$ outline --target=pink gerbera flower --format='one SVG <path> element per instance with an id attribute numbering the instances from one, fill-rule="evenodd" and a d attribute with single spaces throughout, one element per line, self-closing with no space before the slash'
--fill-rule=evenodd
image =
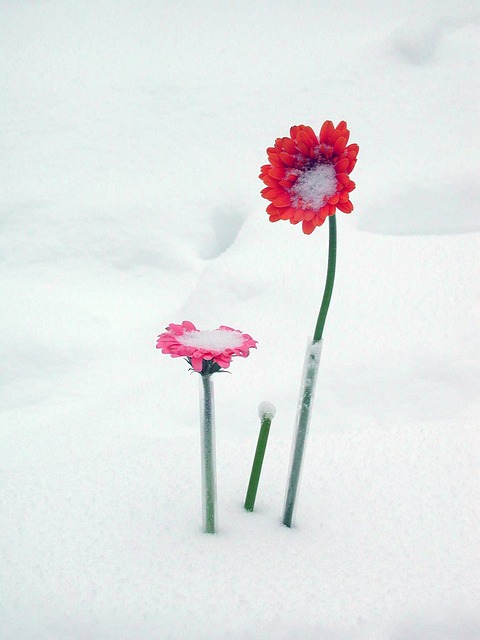
<path id="1" fill-rule="evenodd" d="M 218 371 L 222 368 L 228 368 L 233 356 L 248 357 L 250 348 L 256 348 L 257 342 L 249 335 L 223 325 L 214 330 L 198 330 L 192 322 L 184 321 L 180 324 L 169 324 L 166 332 L 159 335 L 156 346 L 163 353 L 176 357 L 185 357 L 193 369 L 203 375 L 209 375 Z"/>
<path id="2" fill-rule="evenodd" d="M 327 216 L 333 216 L 337 209 L 348 214 L 354 209 L 350 199 L 350 194 L 355 188 L 355 183 L 348 178 L 355 165 L 359 148 L 357 144 L 347 145 L 350 133 L 344 120 L 335 127 L 331 121 L 325 121 L 318 136 L 311 127 L 303 125 L 293 126 L 290 130 L 290 137 L 277 138 L 273 146 L 267 149 L 269 164 L 262 165 L 260 177 L 266 186 L 262 191 L 262 196 L 271 202 L 267 208 L 270 221 L 289 220 L 293 225 L 302 222 L 302 229 L 305 234 L 310 234 L 317 227 L 323 224 Z"/>

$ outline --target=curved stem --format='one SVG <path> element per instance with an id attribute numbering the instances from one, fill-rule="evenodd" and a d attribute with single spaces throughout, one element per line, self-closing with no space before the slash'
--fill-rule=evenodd
<path id="1" fill-rule="evenodd" d="M 313 340 L 315 342 L 321 340 L 333 290 L 335 276 L 337 244 L 336 223 L 336 215 L 329 216 L 329 242 L 328 259 L 327 274 L 323 297 L 314 333 Z"/>

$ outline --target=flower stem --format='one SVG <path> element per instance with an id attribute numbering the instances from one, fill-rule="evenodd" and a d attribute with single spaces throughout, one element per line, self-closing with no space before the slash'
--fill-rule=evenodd
<path id="1" fill-rule="evenodd" d="M 336 214 L 329 217 L 329 239 L 328 260 L 327 273 L 323 297 L 314 333 L 313 341 L 316 342 L 322 339 L 326 319 L 333 290 L 335 275 L 337 244 L 336 221 Z"/>
<path id="2" fill-rule="evenodd" d="M 284 509 L 283 524 L 288 527 L 292 526 L 295 503 L 297 496 L 306 441 L 317 377 L 322 341 L 323 332 L 333 290 L 336 262 L 336 222 L 335 215 L 329 217 L 329 244 L 327 273 L 324 292 L 312 343 L 307 350 L 305 358 L 304 370 L 300 393 L 301 400 L 297 412 L 296 427 L 291 457 L 291 462 Z"/>
<path id="3" fill-rule="evenodd" d="M 259 417 L 261 417 L 261 427 L 259 433 L 256 449 L 252 466 L 244 507 L 248 511 L 253 512 L 261 472 L 270 430 L 271 422 L 273 417 L 272 413 L 265 413 Z"/>
<path id="4" fill-rule="evenodd" d="M 211 379 L 211 375 L 200 375 L 201 381 L 201 395 L 200 399 L 201 417 L 202 436 L 201 440 L 202 444 L 202 492 L 203 514 L 203 528 L 206 533 L 215 533 L 216 527 L 216 484 L 215 461 L 214 405 L 213 402 L 213 383 Z"/>

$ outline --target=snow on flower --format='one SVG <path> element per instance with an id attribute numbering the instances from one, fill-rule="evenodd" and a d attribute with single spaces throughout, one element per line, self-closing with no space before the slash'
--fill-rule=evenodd
<path id="1" fill-rule="evenodd" d="M 269 163 L 261 167 L 260 179 L 267 185 L 261 192 L 263 197 L 271 201 L 267 208 L 270 221 L 289 220 L 293 225 L 302 222 L 302 229 L 305 234 L 310 234 L 317 227 L 323 224 L 326 218 L 335 214 L 337 209 L 348 214 L 354 209 L 349 197 L 356 184 L 348 178 L 355 165 L 359 148 L 357 144 L 347 145 L 350 134 L 346 122 L 342 121 L 335 127 L 331 121 L 325 121 L 318 137 L 310 126 L 301 125 L 290 127 L 290 137 L 277 138 L 273 147 L 267 149 Z"/>
<path id="2" fill-rule="evenodd" d="M 168 354 L 174 357 L 186 357 L 194 370 L 205 375 L 216 372 L 221 368 L 228 368 L 233 356 L 248 357 L 250 348 L 256 348 L 257 341 L 253 340 L 250 335 L 223 325 L 214 330 L 198 330 L 190 321 L 184 321 L 180 324 L 170 324 L 167 328 L 166 332 L 159 335 L 157 341 L 156 348 L 161 349 L 162 353 Z"/>

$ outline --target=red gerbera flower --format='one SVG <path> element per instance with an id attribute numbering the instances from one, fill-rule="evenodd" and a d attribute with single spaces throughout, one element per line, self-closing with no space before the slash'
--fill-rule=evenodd
<path id="1" fill-rule="evenodd" d="M 233 356 L 248 357 L 250 349 L 255 348 L 257 343 L 250 335 L 223 325 L 214 330 L 198 330 L 190 321 L 184 321 L 180 324 L 171 323 L 167 328 L 166 332 L 159 335 L 157 341 L 156 348 L 161 349 L 163 354 L 168 354 L 174 357 L 185 357 L 195 371 L 205 374 L 217 372 L 222 368 L 228 368 Z"/>
<path id="2" fill-rule="evenodd" d="M 260 179 L 268 186 L 260 192 L 264 198 L 271 201 L 267 208 L 270 221 L 289 220 L 293 225 L 302 222 L 302 229 L 305 234 L 311 234 L 314 228 L 323 224 L 327 216 L 335 215 L 336 209 L 349 214 L 354 208 L 348 196 L 356 184 L 348 178 L 355 165 L 359 148 L 357 144 L 347 145 L 350 133 L 345 121 L 341 121 L 335 128 L 331 121 L 325 121 L 318 137 L 310 126 L 301 125 L 290 127 L 290 137 L 277 138 L 273 147 L 266 149 L 270 163 L 261 167 Z"/>

